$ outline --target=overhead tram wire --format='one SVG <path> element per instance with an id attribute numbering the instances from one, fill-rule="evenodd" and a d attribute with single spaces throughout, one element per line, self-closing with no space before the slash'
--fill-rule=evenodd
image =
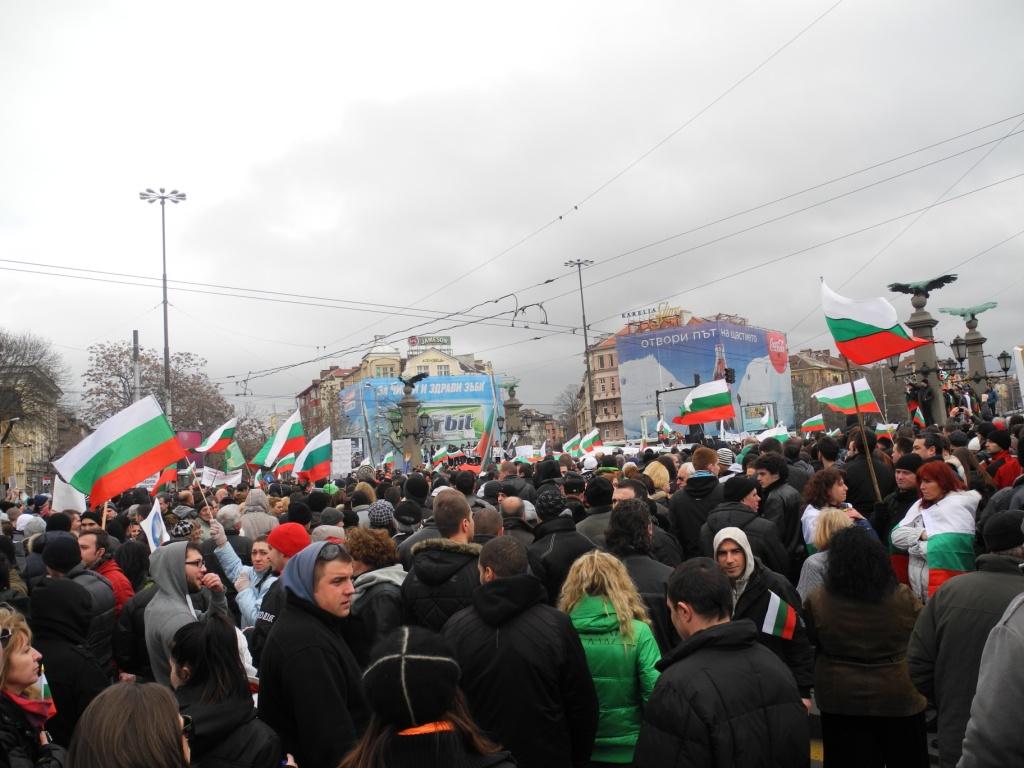
<path id="1" fill-rule="evenodd" d="M 673 139 L 757 73 L 802 37 L 840 5 L 844 0 L 837 0 L 759 63 L 686 120 L 575 203 L 508 247 L 413 302 L 410 306 L 414 306 L 471 275 L 560 222 L 567 216 L 577 212 L 581 206 L 589 202 Z M 365 326 L 336 341 L 341 341 L 365 330 L 371 326 Z"/>

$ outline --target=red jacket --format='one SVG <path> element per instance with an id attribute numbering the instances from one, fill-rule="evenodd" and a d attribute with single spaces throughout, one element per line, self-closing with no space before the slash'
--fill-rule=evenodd
<path id="1" fill-rule="evenodd" d="M 114 591 L 115 603 L 115 613 L 119 615 L 123 606 L 134 596 L 134 590 L 131 583 L 115 560 L 108 558 L 95 567 L 95 571 L 109 580 Z"/>
<path id="2" fill-rule="evenodd" d="M 1012 456 L 1008 451 L 1003 450 L 993 455 L 987 465 L 990 469 L 997 461 L 1004 460 L 1001 465 L 992 477 L 995 484 L 998 489 L 1010 487 L 1016 479 L 1022 472 L 1022 468 L 1017 458 Z"/>

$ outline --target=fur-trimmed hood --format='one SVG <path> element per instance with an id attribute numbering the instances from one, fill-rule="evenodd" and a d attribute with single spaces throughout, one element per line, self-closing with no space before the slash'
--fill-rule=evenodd
<path id="1" fill-rule="evenodd" d="M 447 581 L 459 570 L 478 558 L 481 549 L 480 545 L 472 543 L 464 544 L 447 539 L 426 539 L 414 546 L 411 570 L 416 572 L 418 578 L 426 585 L 438 585 Z"/>

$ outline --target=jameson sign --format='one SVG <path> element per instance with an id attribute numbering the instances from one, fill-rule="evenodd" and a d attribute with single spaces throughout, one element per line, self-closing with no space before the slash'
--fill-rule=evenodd
<path id="1" fill-rule="evenodd" d="M 430 346 L 451 347 L 451 336 L 446 336 L 434 335 L 432 336 L 415 336 L 409 337 L 408 341 L 409 347 L 423 347 Z"/>

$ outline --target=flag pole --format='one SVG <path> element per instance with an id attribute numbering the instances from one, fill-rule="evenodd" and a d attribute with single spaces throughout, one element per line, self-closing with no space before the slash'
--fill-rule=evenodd
<path id="1" fill-rule="evenodd" d="M 881 503 L 882 499 L 877 477 L 873 463 L 873 457 L 866 438 L 866 429 L 859 406 L 851 368 L 848 358 L 844 355 L 842 355 L 845 365 L 856 411 L 858 423 L 860 429 L 862 448 L 866 459 L 870 477 L 872 482 L 876 503 Z"/>
<path id="2" fill-rule="evenodd" d="M 107 513 L 109 502 L 109 500 L 105 500 L 103 506 L 102 510 L 101 523 L 101 530 L 105 531 L 107 526 Z"/>

